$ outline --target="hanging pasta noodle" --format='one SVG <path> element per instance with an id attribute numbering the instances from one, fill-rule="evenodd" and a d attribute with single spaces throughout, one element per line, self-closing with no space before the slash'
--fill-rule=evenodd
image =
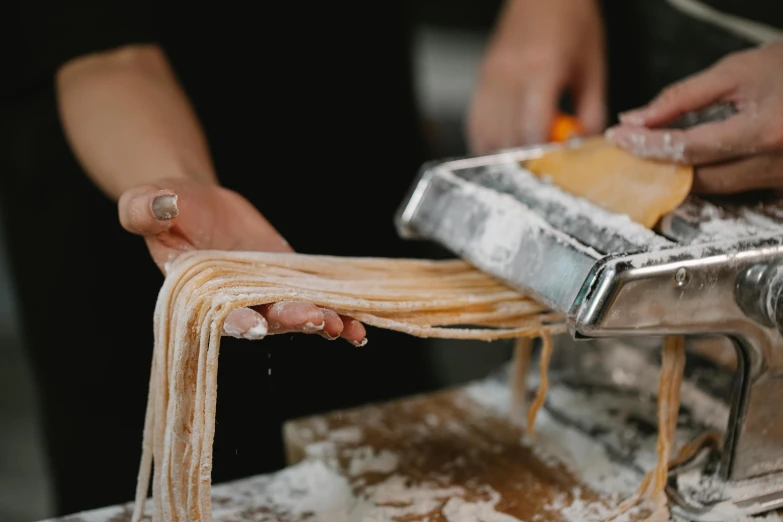
<path id="1" fill-rule="evenodd" d="M 530 338 L 521 337 L 516 340 L 514 347 L 510 377 L 511 385 L 511 391 L 510 416 L 513 423 L 521 423 L 523 419 L 523 412 L 525 401 L 527 378 L 528 371 L 532 354 L 532 343 Z"/>
<path id="2" fill-rule="evenodd" d="M 540 380 L 540 384 L 536 395 L 528 410 L 528 432 L 532 438 L 535 436 L 534 424 L 539 410 L 544 404 L 549 385 L 548 374 L 548 369 L 551 358 L 553 347 L 553 341 L 550 333 L 547 331 L 542 332 L 542 346 L 539 364 Z"/>
<path id="3" fill-rule="evenodd" d="M 295 254 L 202 252 L 183 255 L 168 276 L 160 292 L 155 313 L 155 344 L 143 446 L 133 521 L 140 521 L 151 477 L 153 487 L 154 521 L 211 521 L 211 464 L 215 421 L 217 363 L 221 328 L 228 313 L 237 308 L 288 300 L 308 301 L 373 326 L 395 330 L 422 337 L 489 340 L 507 338 L 542 337 L 541 386 L 528 411 L 528 426 L 532 434 L 536 415 L 543 403 L 548 386 L 547 372 L 552 350 L 552 334 L 564 332 L 562 317 L 461 261 L 429 261 L 337 258 Z M 658 412 L 659 427 L 658 460 L 655 470 L 645 477 L 636 495 L 619 506 L 618 515 L 647 499 L 664 511 L 667 464 L 673 446 L 684 360 L 684 341 L 674 336 L 665 342 L 659 389 Z M 530 353 L 520 343 L 517 363 L 521 367 Z"/>
<path id="4" fill-rule="evenodd" d="M 663 346 L 662 361 L 659 382 L 657 410 L 658 423 L 657 460 L 655 469 L 645 475 L 636 493 L 621 504 L 618 508 L 607 520 L 613 520 L 644 501 L 648 503 L 653 512 L 646 521 L 669 520 L 665 490 L 670 462 L 669 462 L 675 439 L 680 402 L 680 390 L 685 364 L 685 339 L 680 336 L 670 336 L 665 339 Z M 708 438 L 715 438 L 714 433 L 708 433 L 682 448 L 673 464 L 685 459 L 689 454 L 702 446 Z"/>
<path id="5" fill-rule="evenodd" d="M 545 176 L 554 184 L 576 196 L 580 196 L 610 211 L 629 216 L 633 221 L 652 229 L 662 216 L 679 206 L 691 190 L 694 170 L 690 166 L 669 164 L 636 157 L 600 137 L 585 139 L 580 147 L 556 149 L 538 158 L 525 162 L 523 166 L 538 176 Z M 658 458 L 655 470 L 645 477 L 636 494 L 621 505 L 611 519 L 644 501 L 651 501 L 653 509 L 651 521 L 666 512 L 666 498 L 664 492 L 668 471 L 668 460 L 673 448 L 677 417 L 679 410 L 679 393 L 684 367 L 684 339 L 680 337 L 669 337 L 664 342 L 658 401 Z M 542 362 L 542 383 L 545 379 L 546 369 Z"/>
<path id="6" fill-rule="evenodd" d="M 306 301 L 372 325 L 424 337 L 491 340 L 495 339 L 544 336 L 565 331 L 561 317 L 461 261 L 427 261 L 329 257 L 292 254 L 212 252 L 194 252 L 183 255 L 172 268 L 160 292 L 154 317 L 155 343 L 143 445 L 133 522 L 141 520 L 151 477 L 155 522 L 195 522 L 212 520 L 211 499 L 212 448 L 215 425 L 217 363 L 223 322 L 233 309 L 287 300 Z"/>

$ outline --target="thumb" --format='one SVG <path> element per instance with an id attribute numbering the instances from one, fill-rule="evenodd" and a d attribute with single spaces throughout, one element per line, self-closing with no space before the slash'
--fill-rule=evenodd
<path id="1" fill-rule="evenodd" d="M 132 188 L 121 195 L 118 204 L 119 217 L 123 228 L 129 232 L 143 236 L 153 236 L 165 231 L 173 226 L 179 213 L 177 202 L 178 196 L 173 190 L 162 189 L 149 185 Z"/>
<path id="2" fill-rule="evenodd" d="M 516 145 L 540 144 L 548 140 L 551 124 L 555 119 L 557 112 L 557 104 L 560 88 L 554 78 L 539 78 L 537 81 L 527 86 L 522 93 L 518 121 L 521 136 Z"/>
<path id="3" fill-rule="evenodd" d="M 780 189 L 782 182 L 779 174 L 783 169 L 783 158 L 773 154 L 759 154 L 737 160 L 702 166 L 695 169 L 694 176 L 693 192 L 702 195 L 727 195 L 759 190 Z"/>

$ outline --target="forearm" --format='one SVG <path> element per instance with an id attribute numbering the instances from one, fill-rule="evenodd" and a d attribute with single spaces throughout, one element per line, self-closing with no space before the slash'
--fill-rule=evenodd
<path id="1" fill-rule="evenodd" d="M 536 26 L 541 25 L 549 27 L 549 19 L 560 19 L 574 13 L 581 13 L 588 9 L 597 9 L 599 5 L 597 0 L 504 0 L 497 22 L 497 26 L 494 35 L 495 39 L 500 38 L 523 41 L 529 36 L 518 29 L 525 26 L 524 21 L 529 20 L 535 21 Z M 549 35 L 553 38 L 561 38 L 565 35 Z"/>
<path id="2" fill-rule="evenodd" d="M 78 58 L 66 63 L 57 73 L 57 92 L 60 115 L 67 138 L 78 159 L 89 176 L 108 196 L 116 200 L 124 192 L 132 187 L 168 178 L 190 178 L 206 183 L 217 183 L 205 137 L 185 93 L 179 85 L 162 51 L 154 46 L 135 46 Z"/>

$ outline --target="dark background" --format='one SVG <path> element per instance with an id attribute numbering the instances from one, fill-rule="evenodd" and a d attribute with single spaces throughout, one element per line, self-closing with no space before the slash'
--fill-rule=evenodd
<path id="1" fill-rule="evenodd" d="M 462 137 L 462 114 L 473 86 L 474 70 L 500 4 L 496 2 L 426 0 L 416 2 L 420 24 L 417 34 L 417 55 L 418 90 L 421 107 L 429 123 L 433 145 L 438 155 L 457 155 L 465 152 Z M 35 404 L 35 387 L 16 328 L 13 283 L 7 272 L 6 259 L 0 222 L 0 520 L 7 522 L 26 522 L 44 519 L 51 514 L 49 500 L 46 464 L 40 449 L 40 432 Z M 462 343 L 457 350 L 448 342 L 440 341 L 433 353 L 433 366 L 438 369 L 438 380 L 445 386 L 481 376 L 506 360 L 510 352 L 506 344 Z"/>

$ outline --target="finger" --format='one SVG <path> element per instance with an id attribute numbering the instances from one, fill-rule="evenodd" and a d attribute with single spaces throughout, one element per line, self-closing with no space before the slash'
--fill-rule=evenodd
<path id="1" fill-rule="evenodd" d="M 626 125 L 620 125 L 607 130 L 606 138 L 629 152 L 640 157 L 684 164 L 698 165 L 725 161 L 742 157 L 757 152 L 759 140 L 753 125 L 749 125 L 748 118 L 744 115 L 736 115 L 724 121 L 700 125 L 687 130 L 651 129 Z"/>
<path id="2" fill-rule="evenodd" d="M 604 130 L 606 123 L 606 107 L 605 76 L 603 65 L 587 67 L 586 66 L 581 83 L 576 92 L 576 114 L 587 135 L 595 135 L 600 133 Z"/>
<path id="3" fill-rule="evenodd" d="M 685 163 L 685 147 L 683 142 L 682 131 L 668 130 L 664 131 L 652 130 L 642 127 L 636 127 L 623 124 L 607 129 L 604 138 L 630 153 L 638 157 L 681 163 Z"/>
<path id="4" fill-rule="evenodd" d="M 367 344 L 366 330 L 363 324 L 355 319 L 345 316 L 341 316 L 344 327 L 341 336 L 355 346 L 360 347 Z"/>
<path id="5" fill-rule="evenodd" d="M 324 311 L 312 303 L 296 301 L 282 301 L 269 305 L 265 305 L 256 309 L 268 320 L 269 334 L 276 334 L 292 332 L 313 333 L 323 330 L 325 323 Z"/>
<path id="6" fill-rule="evenodd" d="M 693 193 L 708 195 L 726 195 L 764 189 L 783 188 L 783 156 L 779 154 L 761 154 L 733 161 L 700 167 L 695 170 Z"/>
<path id="7" fill-rule="evenodd" d="M 726 68 L 721 62 L 711 68 L 669 86 L 647 105 L 643 107 L 619 114 L 620 122 L 631 126 L 659 127 L 673 121 L 686 112 L 701 109 L 717 101 L 731 92 L 736 86 L 736 79 Z"/>
<path id="8" fill-rule="evenodd" d="M 520 97 L 517 125 L 517 145 L 525 145 L 545 143 L 549 138 L 550 129 L 557 112 L 558 98 L 560 91 L 558 84 L 551 78 L 540 78 L 525 88 Z"/>
<path id="9" fill-rule="evenodd" d="M 159 240 L 157 236 L 148 236 L 144 239 L 153 260 L 165 276 L 169 273 L 172 265 L 183 252 L 188 250 L 188 244 L 183 241 L 176 243 L 169 241 L 165 243 Z"/>
<path id="10" fill-rule="evenodd" d="M 466 135 L 469 152 L 473 155 L 482 155 L 487 147 L 484 132 L 484 122 L 482 116 L 484 102 L 481 98 L 482 94 L 480 89 L 474 96 L 468 111 L 466 130 Z"/>
<path id="11" fill-rule="evenodd" d="M 329 309 L 321 308 L 324 316 L 324 325 L 323 329 L 320 333 L 323 337 L 329 340 L 337 339 L 341 334 L 344 328 L 342 319 L 340 317 L 337 313 Z"/>
<path id="12" fill-rule="evenodd" d="M 499 86 L 486 86 L 481 88 L 475 103 L 471 109 L 469 124 L 469 140 L 472 154 L 479 155 L 488 154 L 514 145 L 514 132 L 513 111 L 510 107 L 514 102 L 513 94 L 509 90 Z"/>
<path id="13" fill-rule="evenodd" d="M 229 313 L 224 322 L 222 330 L 222 335 L 238 338 L 252 340 L 263 339 L 267 334 L 269 330 L 267 321 L 258 311 L 248 308 L 240 308 L 234 310 Z"/>
<path id="14" fill-rule="evenodd" d="M 487 92 L 488 88 L 483 79 L 479 84 L 470 104 L 467 121 L 466 134 L 469 149 L 471 154 L 476 155 L 481 155 L 487 153 L 490 146 L 491 139 L 488 134 L 491 130 L 490 122 L 487 117 L 488 105 L 491 104 L 491 93 Z"/>
<path id="15" fill-rule="evenodd" d="M 125 192 L 120 198 L 118 205 L 119 218 L 122 225 L 129 232 L 144 236 L 156 235 L 172 227 L 179 212 L 177 201 L 178 197 L 173 190 L 161 190 L 151 186 L 141 186 Z"/>

